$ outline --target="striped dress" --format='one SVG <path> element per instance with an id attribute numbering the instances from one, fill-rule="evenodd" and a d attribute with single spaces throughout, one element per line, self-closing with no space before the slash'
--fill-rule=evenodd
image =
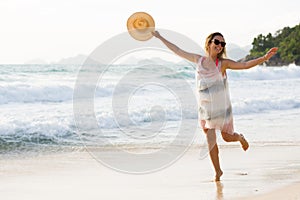
<path id="1" fill-rule="evenodd" d="M 197 87 L 198 97 L 198 108 L 199 118 L 201 126 L 204 130 L 211 129 L 215 129 L 230 134 L 234 134 L 233 123 L 232 109 L 230 99 L 228 86 L 226 73 L 222 76 L 221 67 L 221 62 L 212 63 L 208 66 L 203 66 L 204 61 L 209 58 L 205 57 L 201 57 L 198 62 L 196 72 Z"/>

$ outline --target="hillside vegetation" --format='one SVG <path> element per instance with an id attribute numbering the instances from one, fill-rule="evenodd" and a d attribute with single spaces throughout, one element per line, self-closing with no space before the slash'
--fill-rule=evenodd
<path id="1" fill-rule="evenodd" d="M 248 60 L 262 56 L 272 47 L 279 47 L 278 53 L 274 56 L 266 63 L 267 65 L 276 66 L 289 65 L 287 64 L 295 63 L 296 65 L 300 65 L 300 23 L 294 27 L 290 28 L 289 26 L 277 31 L 274 35 L 270 33 L 265 36 L 261 34 L 254 38 L 252 43 L 253 47 L 250 51 L 250 54 L 245 59 Z"/>

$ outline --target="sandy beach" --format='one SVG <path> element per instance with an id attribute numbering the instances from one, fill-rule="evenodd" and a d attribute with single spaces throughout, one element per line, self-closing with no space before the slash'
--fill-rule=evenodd
<path id="1" fill-rule="evenodd" d="M 300 182 L 296 183 L 271 191 L 265 194 L 252 196 L 248 198 L 243 198 L 241 199 L 248 200 L 262 200 L 281 199 L 300 199 L 300 192 L 299 190 L 300 186 Z"/>
<path id="2" fill-rule="evenodd" d="M 121 173 L 102 165 L 84 150 L 80 151 L 50 154 L 24 158 L 19 157 L 0 159 L 0 189 L 1 199 L 9 200 L 24 199 L 32 200 L 39 199 L 130 199 L 171 199 L 205 199 L 209 200 L 238 199 L 300 199 L 300 175 L 300 164 L 299 145 L 281 144 L 279 145 L 252 145 L 248 152 L 243 152 L 239 145 L 224 145 L 220 147 L 221 163 L 224 173 L 220 182 L 213 182 L 214 173 L 209 158 L 199 159 L 200 147 L 193 147 L 188 150 L 185 155 L 172 165 L 164 169 L 150 174 L 136 175 Z"/>

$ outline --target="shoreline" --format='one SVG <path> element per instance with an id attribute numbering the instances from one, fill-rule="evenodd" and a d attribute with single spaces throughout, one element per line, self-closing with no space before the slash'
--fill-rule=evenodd
<path id="1" fill-rule="evenodd" d="M 177 161 L 171 165 L 159 171 L 153 173 L 136 175 L 125 173 L 121 173 L 101 164 L 85 151 L 65 152 L 42 154 L 35 157 L 3 159 L 0 160 L 0 192 L 2 197 L 7 200 L 26 199 L 89 199 L 118 199 L 122 198 L 131 199 L 194 199 L 222 200 L 231 199 L 274 199 L 279 191 L 288 199 L 290 194 L 300 195 L 294 190 L 299 186 L 300 164 L 299 145 L 284 145 L 280 146 L 272 145 L 259 146 L 251 145 L 249 151 L 245 152 L 238 146 L 220 146 L 220 158 L 222 169 L 224 173 L 219 183 L 213 181 L 214 174 L 210 159 L 207 157 L 199 159 L 200 148 L 191 148 Z"/>

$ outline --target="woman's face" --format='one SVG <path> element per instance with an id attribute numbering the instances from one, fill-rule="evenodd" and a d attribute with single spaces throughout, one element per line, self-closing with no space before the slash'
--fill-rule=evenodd
<path id="1" fill-rule="evenodd" d="M 223 37 L 218 35 L 216 36 L 211 40 L 210 47 L 210 53 L 213 54 L 217 54 L 221 53 L 226 44 Z"/>

